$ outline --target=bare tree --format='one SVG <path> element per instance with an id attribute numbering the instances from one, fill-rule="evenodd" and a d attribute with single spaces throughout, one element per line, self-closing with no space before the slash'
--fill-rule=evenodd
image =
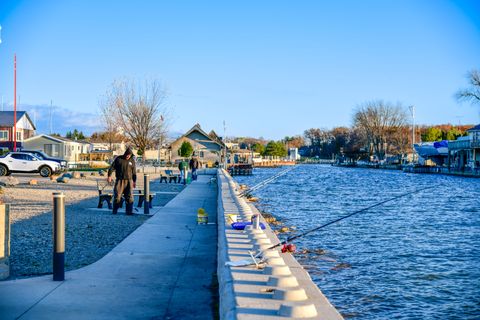
<path id="1" fill-rule="evenodd" d="M 112 115 L 116 114 L 116 105 L 112 104 L 108 96 L 100 102 L 100 114 L 104 132 L 101 136 L 109 145 L 109 150 L 113 150 L 113 144 L 118 141 L 118 137 L 120 132 L 116 122 L 116 117 Z"/>
<path id="2" fill-rule="evenodd" d="M 469 102 L 473 104 L 480 104 L 480 70 L 473 70 L 468 73 L 467 77 L 470 83 L 470 87 L 466 89 L 462 89 L 458 91 L 455 95 L 458 101 L 465 101 Z"/>
<path id="3" fill-rule="evenodd" d="M 125 136 L 129 138 L 130 142 L 138 149 L 139 153 L 143 155 L 146 149 L 157 146 L 164 140 L 168 125 L 169 111 L 166 105 L 167 99 L 167 94 L 165 88 L 156 80 L 151 81 L 147 80 L 142 85 L 133 80 L 123 80 L 121 81 L 115 81 L 107 93 L 105 101 L 101 110 L 105 123 L 111 123 L 116 129 L 120 129 Z"/>
<path id="4" fill-rule="evenodd" d="M 353 119 L 354 126 L 357 128 L 364 137 L 368 146 L 372 149 L 373 153 L 381 159 L 385 157 L 385 152 L 389 145 L 403 141 L 397 136 L 401 135 L 401 130 L 407 123 L 407 115 L 404 109 L 401 105 L 393 105 L 380 100 L 367 102 L 357 107 Z"/>

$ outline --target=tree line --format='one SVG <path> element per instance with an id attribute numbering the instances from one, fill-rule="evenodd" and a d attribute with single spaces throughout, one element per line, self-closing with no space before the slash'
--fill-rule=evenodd
<path id="1" fill-rule="evenodd" d="M 388 155 L 404 155 L 412 151 L 413 134 L 409 119 L 408 109 L 398 103 L 394 104 L 380 100 L 372 100 L 359 105 L 355 108 L 352 120 L 352 127 L 336 127 L 332 129 L 311 128 L 304 131 L 303 136 L 287 137 L 278 141 L 271 141 L 267 143 L 262 139 L 252 142 L 254 138 L 239 138 L 240 147 L 244 149 L 246 144 L 251 145 L 253 150 L 263 155 L 274 155 L 287 154 L 287 147 L 295 147 L 303 149 L 304 156 L 330 158 L 335 155 L 342 154 L 358 157 L 365 156 L 374 156 L 379 160 L 384 159 Z M 467 130 L 473 125 L 454 126 L 450 124 L 445 125 L 427 126 L 423 125 L 415 128 L 415 142 L 428 142 L 444 140 L 455 140 L 461 136 L 467 135 Z M 458 90 L 455 94 L 455 98 L 460 102 L 469 102 L 473 104 L 480 104 L 480 70 L 472 70 L 468 74 L 469 87 Z"/>
<path id="2" fill-rule="evenodd" d="M 249 149 L 266 156 L 286 156 L 289 148 L 302 148 L 305 155 L 329 158 L 336 154 L 373 155 L 382 160 L 386 155 L 411 153 L 412 136 L 407 109 L 400 104 L 394 104 L 380 100 L 367 101 L 355 107 L 351 127 L 337 127 L 330 130 L 318 128 L 306 129 L 302 135 L 289 137 L 276 141 L 267 141 L 262 138 L 237 138 L 241 149 Z M 100 101 L 99 107 L 104 131 L 93 134 L 91 138 L 110 143 L 110 150 L 114 142 L 127 141 L 137 148 L 140 156 L 147 148 L 156 148 L 163 142 L 170 123 L 170 115 L 166 88 L 157 80 L 146 80 L 142 82 L 129 79 L 115 80 Z M 416 142 L 423 141 L 453 140 L 465 134 L 469 126 L 439 125 L 441 126 L 420 126 L 415 129 Z M 469 86 L 457 91 L 455 96 L 458 101 L 480 104 L 480 71 L 474 70 L 468 73 Z M 81 140 L 85 137 L 83 132 L 76 130 L 67 133 L 68 138 Z"/>

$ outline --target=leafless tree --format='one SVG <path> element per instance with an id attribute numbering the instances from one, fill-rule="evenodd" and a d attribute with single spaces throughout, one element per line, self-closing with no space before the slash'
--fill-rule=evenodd
<path id="1" fill-rule="evenodd" d="M 325 129 L 315 128 L 310 128 L 312 129 L 305 130 L 304 135 L 305 138 L 311 146 L 319 146 L 323 144 L 328 143 L 334 139 L 329 131 L 330 130 Z"/>
<path id="2" fill-rule="evenodd" d="M 458 101 L 465 101 L 469 102 L 473 104 L 480 104 L 480 70 L 473 70 L 468 73 L 467 77 L 470 83 L 470 87 L 466 89 L 462 89 L 458 91 L 455 95 Z"/>
<path id="3" fill-rule="evenodd" d="M 108 98 L 104 99 L 100 102 L 100 115 L 103 127 L 104 132 L 101 136 L 109 145 L 109 150 L 113 150 L 113 144 L 117 142 L 120 135 L 119 129 L 116 122 L 116 117 L 112 116 L 116 113 L 116 109 L 115 105 L 111 103 Z"/>
<path id="4" fill-rule="evenodd" d="M 354 127 L 358 129 L 361 134 L 365 139 L 366 144 L 372 149 L 373 153 L 381 159 L 385 156 L 386 149 L 391 145 L 403 140 L 399 137 L 402 133 L 401 129 L 405 127 L 407 123 L 407 115 L 404 109 L 400 104 L 394 105 L 380 100 L 368 102 L 361 105 L 356 108 L 353 118 Z"/>
<path id="5" fill-rule="evenodd" d="M 115 81 L 107 93 L 103 106 L 101 110 L 105 123 L 111 123 L 117 130 L 121 130 L 123 135 L 129 138 L 130 142 L 138 149 L 139 153 L 143 155 L 145 150 L 159 145 L 160 141 L 165 141 L 165 136 L 169 123 L 169 110 L 166 105 L 167 103 L 167 94 L 165 89 L 158 80 L 146 80 L 142 83 L 132 80 L 123 80 L 119 81 Z"/>

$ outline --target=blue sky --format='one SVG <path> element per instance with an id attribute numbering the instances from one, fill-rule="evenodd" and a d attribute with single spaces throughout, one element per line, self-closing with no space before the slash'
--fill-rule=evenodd
<path id="1" fill-rule="evenodd" d="M 480 68 L 480 1 L 413 0 L 393 1 L 366 0 L 360 1 L 119 1 L 68 0 L 18 1 L 0 0 L 0 23 L 2 27 L 2 42 L 0 46 L 0 95 L 4 96 L 6 110 L 11 110 L 13 98 L 13 54 L 17 54 L 19 109 L 33 110 L 40 131 L 47 131 L 48 107 L 52 99 L 56 117 L 53 126 L 55 131 L 77 128 L 89 133 L 98 129 L 98 101 L 116 78 L 159 78 L 169 91 L 168 103 L 172 109 L 172 131 L 186 131 L 197 122 L 206 130 L 215 129 L 221 136 L 225 119 L 228 136 L 261 136 L 272 139 L 298 134 L 311 127 L 330 128 L 337 126 L 350 126 L 354 107 L 366 101 L 378 99 L 416 106 L 416 122 L 423 124 L 458 123 L 471 124 L 480 122 L 480 107 L 457 103 L 453 98 L 454 92 L 467 85 L 466 73 L 473 68 Z"/>

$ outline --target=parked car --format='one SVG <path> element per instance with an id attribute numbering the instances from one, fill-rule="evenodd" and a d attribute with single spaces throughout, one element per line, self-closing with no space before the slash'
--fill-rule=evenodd
<path id="1" fill-rule="evenodd" d="M 10 175 L 12 173 L 39 173 L 43 177 L 48 177 L 53 174 L 61 170 L 61 166 L 58 162 L 47 160 L 42 160 L 38 158 L 32 154 L 24 152 L 11 152 L 1 157 L 0 158 L 0 176 Z"/>
<path id="2" fill-rule="evenodd" d="M 52 157 L 48 155 L 42 151 L 36 150 L 26 150 L 24 149 L 20 151 L 30 153 L 34 155 L 41 160 L 46 160 L 58 162 L 61 166 L 61 170 L 65 172 L 68 168 L 67 161 L 58 158 Z"/>

